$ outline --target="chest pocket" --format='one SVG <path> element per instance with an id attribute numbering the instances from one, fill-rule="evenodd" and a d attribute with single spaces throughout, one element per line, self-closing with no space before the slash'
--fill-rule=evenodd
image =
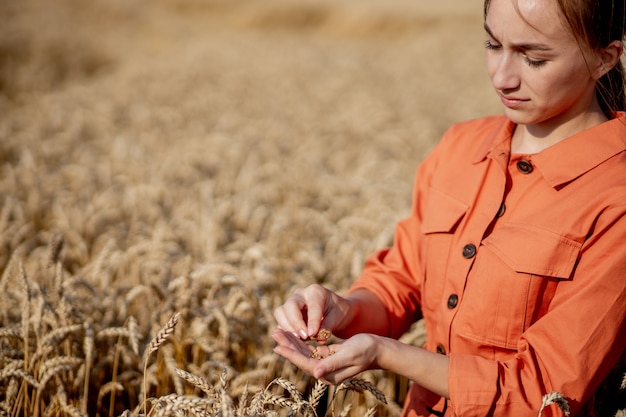
<path id="1" fill-rule="evenodd" d="M 582 243 L 545 229 L 524 224 L 509 224 L 500 225 L 483 242 L 468 279 L 455 324 L 456 330 L 462 337 L 508 349 L 515 349 L 519 338 L 526 329 L 546 313 L 560 280 L 571 279 L 581 247 Z"/>
<path id="2" fill-rule="evenodd" d="M 426 311 L 433 312 L 440 308 L 449 255 L 454 241 L 454 232 L 468 210 L 468 205 L 446 194 L 431 188 L 427 205 L 424 210 L 422 226 L 422 232 L 424 241 L 421 248 L 424 265 L 422 289 L 422 308 Z"/>

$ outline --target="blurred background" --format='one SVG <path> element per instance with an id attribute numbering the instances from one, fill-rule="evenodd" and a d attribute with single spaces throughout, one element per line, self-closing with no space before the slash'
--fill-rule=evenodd
<path id="1" fill-rule="evenodd" d="M 50 358 L 71 357 L 80 367 L 78 373 L 52 380 L 37 402 L 32 387 L 13 392 L 17 379 L 0 389 L 0 409 L 18 416 L 20 403 L 43 407 L 70 405 L 88 415 L 113 415 L 136 406 L 143 386 L 141 352 L 174 312 L 182 312 L 172 350 L 163 350 L 147 370 L 150 396 L 184 392 L 171 364 L 218 382 L 223 367 L 230 379 L 250 382 L 250 392 L 278 376 L 292 378 L 302 390 L 313 383 L 272 354 L 273 311 L 295 288 L 316 282 L 344 292 L 358 275 L 368 254 L 392 241 L 394 223 L 409 213 L 415 168 L 452 123 L 501 111 L 484 70 L 482 2 L 471 0 L 342 0 L 0 0 L 0 326 L 12 337 L 0 337 L 0 367 L 10 376 L 11 367 L 41 348 Z M 370 375 L 382 390 L 400 404 L 407 382 L 389 385 L 393 379 Z M 65 325 L 77 343 L 55 345 L 54 351 L 36 345 L 49 334 L 58 335 Z M 123 327 L 130 334 L 127 345 L 110 337 Z M 18 367 L 33 370 L 32 379 L 42 374 L 40 361 Z M 97 339 L 96 351 L 88 356 L 82 347 Z"/>

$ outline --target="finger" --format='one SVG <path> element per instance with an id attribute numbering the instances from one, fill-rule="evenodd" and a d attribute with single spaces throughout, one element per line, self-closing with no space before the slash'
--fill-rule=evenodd
<path id="1" fill-rule="evenodd" d="M 308 287 L 305 291 L 308 311 L 307 312 L 307 333 L 309 337 L 316 335 L 321 327 L 327 305 L 329 291 L 320 285 L 315 284 Z"/>
<path id="2" fill-rule="evenodd" d="M 318 360 L 310 358 L 314 348 L 306 344 L 296 337 L 289 333 L 278 330 L 274 330 L 272 333 L 272 338 L 277 342 L 277 346 L 274 348 L 274 352 L 288 360 L 301 369 L 310 374 L 312 374 L 314 368 Z"/>
<path id="3" fill-rule="evenodd" d="M 306 308 L 306 304 L 301 297 L 294 295 L 287 300 L 284 304 L 276 309 L 274 313 L 275 318 L 280 327 L 287 331 L 289 331 L 299 335 L 301 339 L 306 339 L 308 335 L 306 330 L 307 326 L 304 319 L 304 311 Z"/>

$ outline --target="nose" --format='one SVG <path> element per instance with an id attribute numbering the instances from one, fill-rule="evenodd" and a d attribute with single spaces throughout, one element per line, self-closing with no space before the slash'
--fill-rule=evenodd
<path id="1" fill-rule="evenodd" d="M 520 82 L 519 69 L 518 63 L 511 54 L 503 52 L 489 57 L 490 78 L 495 89 L 499 91 L 507 91 L 519 89 Z"/>

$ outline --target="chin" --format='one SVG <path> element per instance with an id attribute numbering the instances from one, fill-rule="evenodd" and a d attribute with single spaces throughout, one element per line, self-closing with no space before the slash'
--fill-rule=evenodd
<path id="1" fill-rule="evenodd" d="M 546 120 L 535 116 L 518 110 L 513 110 L 505 107 L 504 112 L 508 119 L 514 123 L 520 125 L 528 125 L 539 124 Z"/>

